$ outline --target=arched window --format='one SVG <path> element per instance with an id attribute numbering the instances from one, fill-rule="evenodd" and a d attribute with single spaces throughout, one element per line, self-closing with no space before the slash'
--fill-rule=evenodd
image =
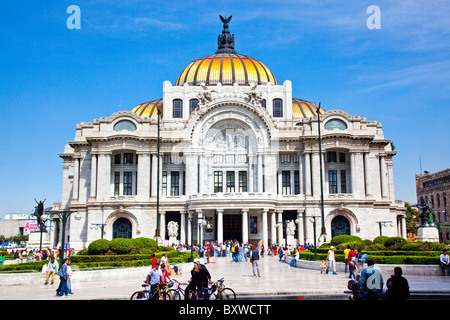
<path id="1" fill-rule="evenodd" d="M 198 99 L 190 99 L 189 104 L 189 114 L 193 114 L 191 113 L 196 110 L 198 106 Z"/>
<path id="2" fill-rule="evenodd" d="M 172 108 L 173 114 L 173 118 L 182 118 L 183 116 L 183 103 L 181 99 L 174 99 L 173 102 L 173 110 Z"/>
<path id="3" fill-rule="evenodd" d="M 343 130 L 347 129 L 347 126 L 345 122 L 339 119 L 332 119 L 326 122 L 324 128 L 327 130 L 332 130 L 334 129 Z"/>
<path id="4" fill-rule="evenodd" d="M 283 117 L 283 100 L 278 98 L 273 100 L 273 117 Z"/>
<path id="5" fill-rule="evenodd" d="M 129 131 L 134 131 L 137 129 L 135 124 L 131 121 L 127 120 L 123 120 L 118 122 L 114 125 L 114 131 L 124 131 L 122 130 Z"/>

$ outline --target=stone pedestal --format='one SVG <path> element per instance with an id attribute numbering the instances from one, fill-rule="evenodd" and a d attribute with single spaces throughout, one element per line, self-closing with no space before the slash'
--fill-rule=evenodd
<path id="1" fill-rule="evenodd" d="M 178 241 L 176 237 L 169 237 L 169 239 L 168 246 L 172 246 L 172 244 L 178 244 Z"/>
<path id="2" fill-rule="evenodd" d="M 418 227 L 417 240 L 420 241 L 435 242 L 439 242 L 439 232 L 437 228 L 435 227 L 430 226 L 426 227 Z"/>
<path id="3" fill-rule="evenodd" d="M 39 232 L 33 232 L 29 234 L 29 238 L 27 244 L 27 249 L 39 249 L 40 245 L 41 233 Z M 42 249 L 48 249 L 50 246 L 50 240 L 49 233 L 43 231 L 42 236 Z"/>

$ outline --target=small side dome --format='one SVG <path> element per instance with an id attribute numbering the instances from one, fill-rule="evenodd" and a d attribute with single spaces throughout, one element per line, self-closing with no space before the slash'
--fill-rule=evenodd
<path id="1" fill-rule="evenodd" d="M 131 111 L 135 113 L 141 117 L 148 117 L 152 119 L 157 119 L 158 115 L 158 110 L 159 108 L 161 115 L 163 111 L 163 99 L 156 99 L 158 100 L 153 100 L 148 102 L 142 103 L 133 108 Z"/>

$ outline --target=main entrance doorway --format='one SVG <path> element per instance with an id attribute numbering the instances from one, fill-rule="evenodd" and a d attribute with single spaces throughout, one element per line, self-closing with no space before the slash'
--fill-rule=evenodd
<path id="1" fill-rule="evenodd" d="M 331 225 L 332 233 L 332 237 L 334 237 L 338 235 L 350 235 L 350 224 L 347 218 L 343 216 L 337 216 L 332 220 Z"/>
<path id="2" fill-rule="evenodd" d="M 228 240 L 239 241 L 237 242 L 242 242 L 242 215 L 233 215 L 224 214 L 223 217 L 223 239 L 224 241 Z"/>

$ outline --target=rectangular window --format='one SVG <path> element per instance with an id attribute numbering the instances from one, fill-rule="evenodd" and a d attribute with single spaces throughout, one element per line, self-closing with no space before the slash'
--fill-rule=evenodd
<path id="1" fill-rule="evenodd" d="M 226 174 L 227 184 L 227 188 L 226 192 L 235 192 L 235 172 L 233 171 L 227 171 Z"/>
<path id="2" fill-rule="evenodd" d="M 116 154 L 114 157 L 115 161 L 114 159 L 114 164 L 121 164 L 121 154 Z"/>
<path id="3" fill-rule="evenodd" d="M 182 118 L 183 116 L 182 108 L 182 104 L 183 104 L 181 99 L 176 99 L 174 100 L 173 101 L 173 118 Z"/>
<path id="4" fill-rule="evenodd" d="M 329 152 L 327 152 L 327 162 L 336 163 L 337 161 L 337 153 L 333 151 Z"/>
<path id="5" fill-rule="evenodd" d="M 133 164 L 133 153 L 124 153 L 123 165 L 124 164 Z"/>
<path id="6" fill-rule="evenodd" d="M 290 175 L 290 171 L 282 171 L 282 194 L 285 195 L 290 195 L 291 193 L 291 180 L 290 182 L 291 177 Z"/>
<path id="7" fill-rule="evenodd" d="M 215 171 L 214 174 L 214 192 L 216 193 L 223 192 L 223 172 L 221 171 Z"/>
<path id="8" fill-rule="evenodd" d="M 179 196 L 179 177 L 180 179 L 179 172 L 177 171 L 172 171 L 171 174 L 171 188 L 170 195 L 173 196 Z"/>
<path id="9" fill-rule="evenodd" d="M 167 195 L 167 171 L 163 171 L 162 174 L 162 180 L 161 184 L 162 190 L 162 195 Z"/>
<path id="10" fill-rule="evenodd" d="M 283 101 L 280 99 L 274 99 L 273 102 L 273 117 L 283 117 Z"/>
<path id="11" fill-rule="evenodd" d="M 190 114 L 196 110 L 198 106 L 198 99 L 191 99 L 189 102 L 189 114 Z"/>
<path id="12" fill-rule="evenodd" d="M 123 195 L 132 195 L 132 172 L 124 172 L 123 183 Z"/>
<path id="13" fill-rule="evenodd" d="M 335 170 L 329 170 L 329 194 L 336 194 L 338 193 L 337 186 L 337 171 Z"/>
<path id="14" fill-rule="evenodd" d="M 294 194 L 300 194 L 300 183 L 299 174 L 299 170 L 295 170 L 294 173 Z"/>
<path id="15" fill-rule="evenodd" d="M 245 171 L 239 171 L 239 192 L 247 192 L 247 172 Z"/>
<path id="16" fill-rule="evenodd" d="M 114 177 L 114 195 L 117 196 L 119 195 L 120 189 L 120 172 L 115 172 Z"/>
<path id="17" fill-rule="evenodd" d="M 347 188 L 346 184 L 347 186 L 346 179 L 346 172 L 345 170 L 341 170 L 341 193 L 347 193 Z"/>
<path id="18" fill-rule="evenodd" d="M 344 163 L 346 162 L 346 157 L 345 153 L 340 152 L 339 155 L 339 162 Z"/>

